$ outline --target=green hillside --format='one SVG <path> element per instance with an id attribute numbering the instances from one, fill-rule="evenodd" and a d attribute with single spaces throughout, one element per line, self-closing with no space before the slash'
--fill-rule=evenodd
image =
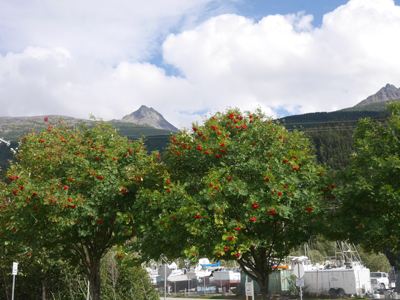
<path id="1" fill-rule="evenodd" d="M 393 102 L 400 102 L 400 97 L 399 99 L 395 99 L 383 102 L 367 104 L 367 105 L 360 106 L 347 108 L 340 111 L 348 112 L 363 111 L 369 111 L 384 112 L 386 109 L 387 105 Z"/>
<path id="2" fill-rule="evenodd" d="M 317 157 L 318 162 L 327 165 L 334 170 L 338 171 L 343 170 L 348 165 L 351 152 L 352 152 L 352 138 L 354 131 L 359 119 L 369 117 L 381 122 L 385 122 L 387 115 L 385 111 L 338 111 L 327 113 L 312 113 L 287 117 L 278 120 L 285 125 L 288 130 L 295 130 L 304 131 L 311 140 L 314 146 L 314 153 Z"/>
<path id="3" fill-rule="evenodd" d="M 298 129 L 303 128 L 314 127 L 319 124 L 323 124 L 334 121 L 357 120 L 361 118 L 372 117 L 376 117 L 380 115 L 384 115 L 385 111 L 342 111 L 326 112 L 321 112 L 309 113 L 298 115 L 290 116 L 283 118 L 278 119 L 278 121 L 284 124 L 289 129 Z"/>

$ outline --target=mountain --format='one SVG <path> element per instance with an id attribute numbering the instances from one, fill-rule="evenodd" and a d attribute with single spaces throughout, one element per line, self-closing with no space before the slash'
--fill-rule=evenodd
<path id="1" fill-rule="evenodd" d="M 119 129 L 120 136 L 127 136 L 131 139 L 136 139 L 145 136 L 148 138 L 158 136 L 168 137 L 171 133 L 171 131 L 178 132 L 178 130 L 164 119 L 161 114 L 152 109 L 142 106 L 139 110 L 124 118 L 127 120 L 113 120 L 109 122 Z M 0 117 L 0 138 L 10 141 L 17 141 L 33 128 L 36 132 L 44 129 L 50 123 L 44 122 L 44 116 L 31 116 L 27 117 Z M 49 122 L 56 123 L 60 120 L 71 128 L 82 124 L 89 127 L 93 126 L 93 121 L 89 120 L 57 115 L 48 115 Z M 156 122 L 151 122 L 150 118 L 151 118 Z M 154 124 L 154 126 L 148 124 Z"/>
<path id="2" fill-rule="evenodd" d="M 152 108 L 149 108 L 143 104 L 138 110 L 130 114 L 123 117 L 121 121 L 129 123 L 140 124 L 140 125 L 145 124 L 154 128 L 170 131 L 175 133 L 179 131 L 179 130 L 167 121 L 162 115 Z"/>
<path id="3" fill-rule="evenodd" d="M 357 107 L 364 106 L 369 104 L 378 103 L 384 102 L 392 100 L 400 99 L 400 87 L 399 89 L 394 86 L 395 85 L 387 84 L 386 86 L 382 88 L 376 93 L 375 94 L 368 97 L 364 100 L 354 106 Z"/>

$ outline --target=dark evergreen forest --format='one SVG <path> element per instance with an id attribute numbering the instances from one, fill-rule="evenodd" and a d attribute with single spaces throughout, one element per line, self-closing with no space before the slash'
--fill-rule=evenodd
<path id="1" fill-rule="evenodd" d="M 289 130 L 293 130 L 304 131 L 311 140 L 314 146 L 314 153 L 317 157 L 319 163 L 325 164 L 335 171 L 343 171 L 349 163 L 349 159 L 352 151 L 352 137 L 359 119 L 368 117 L 380 122 L 385 122 L 388 115 L 381 112 L 366 111 L 344 112 L 339 111 L 330 113 L 314 113 L 287 117 L 278 120 Z"/>

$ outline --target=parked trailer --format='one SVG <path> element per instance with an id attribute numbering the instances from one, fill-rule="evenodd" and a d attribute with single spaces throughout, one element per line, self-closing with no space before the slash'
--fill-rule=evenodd
<path id="1" fill-rule="evenodd" d="M 305 291 L 314 294 L 325 294 L 329 293 L 332 297 L 338 296 L 351 295 L 363 296 L 368 292 L 372 292 L 370 277 L 370 270 L 366 268 L 356 261 L 351 263 L 346 263 L 346 268 L 338 268 L 314 270 L 309 270 L 305 271 L 304 276 Z"/>

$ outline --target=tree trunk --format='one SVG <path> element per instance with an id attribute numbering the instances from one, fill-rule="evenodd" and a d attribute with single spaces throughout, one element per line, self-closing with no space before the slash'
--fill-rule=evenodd
<path id="1" fill-rule="evenodd" d="M 6 274 L 4 269 L 2 269 L 3 277 L 4 281 L 4 285 L 6 297 L 7 300 L 9 300 L 9 297 L 7 287 L 8 289 L 7 284 L 7 279 Z"/>
<path id="2" fill-rule="evenodd" d="M 269 274 L 265 277 L 260 279 L 257 283 L 259 284 L 261 293 L 262 294 L 262 298 L 263 300 L 267 300 L 268 299 L 268 295 L 269 279 Z M 262 280 L 263 279 L 265 280 Z"/>
<path id="3" fill-rule="evenodd" d="M 46 287 L 45 282 L 42 282 L 42 300 L 46 300 Z"/>
<path id="4" fill-rule="evenodd" d="M 93 298 L 93 300 L 101 300 L 101 294 L 100 296 L 101 290 L 101 285 L 100 264 L 100 259 L 92 259 L 90 263 L 90 272 L 89 276 L 90 286 L 92 290 Z"/>
<path id="5" fill-rule="evenodd" d="M 269 280 L 269 276 L 271 272 L 271 270 L 269 264 L 268 264 L 266 259 L 264 259 L 265 264 L 258 264 L 258 269 L 251 259 L 247 259 L 246 262 L 242 257 L 242 259 L 238 261 L 241 268 L 243 272 L 259 285 L 263 300 L 267 300 L 268 298 Z M 257 259 L 258 261 L 261 259 Z"/>

